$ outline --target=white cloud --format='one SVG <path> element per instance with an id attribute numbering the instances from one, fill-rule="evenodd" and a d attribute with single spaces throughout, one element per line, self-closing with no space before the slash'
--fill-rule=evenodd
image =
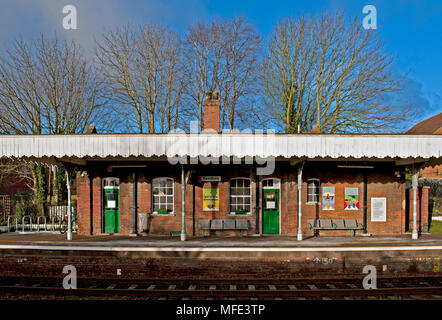
<path id="1" fill-rule="evenodd" d="M 17 0 L 11 1 L 1 0 L 0 23 L 0 42 L 12 40 L 22 35 L 26 38 L 36 37 L 40 33 L 52 35 L 56 32 L 69 39 L 75 40 L 87 50 L 92 50 L 94 43 L 94 36 L 98 39 L 106 28 L 110 28 L 129 23 L 146 23 L 153 22 L 168 25 L 179 30 L 183 30 L 191 23 L 209 16 L 203 0 L 178 1 L 180 0 L 164 1 L 160 0 L 138 1 L 110 0 Z M 65 5 L 74 5 L 77 9 L 77 30 L 64 30 L 62 25 L 63 15 L 62 10 Z"/>

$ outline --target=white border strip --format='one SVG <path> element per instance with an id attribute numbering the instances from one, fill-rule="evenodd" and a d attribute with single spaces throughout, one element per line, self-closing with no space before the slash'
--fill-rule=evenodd
<path id="1" fill-rule="evenodd" d="M 0 249 L 38 250 L 63 251 L 94 251 L 117 252 L 153 252 L 157 251 L 164 252 L 301 252 L 320 251 L 327 252 L 366 251 L 411 251 L 434 250 L 442 250 L 442 245 L 424 246 L 405 246 L 354 247 L 305 247 L 301 248 L 267 247 L 213 247 L 209 248 L 203 247 L 109 247 L 103 246 L 99 247 L 95 246 L 46 246 L 24 245 L 0 245 Z"/>

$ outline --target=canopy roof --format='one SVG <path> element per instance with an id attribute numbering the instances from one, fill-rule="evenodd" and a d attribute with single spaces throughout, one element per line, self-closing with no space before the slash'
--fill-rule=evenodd
<path id="1" fill-rule="evenodd" d="M 190 156 L 218 157 L 225 156 L 246 157 L 271 157 L 287 159 L 299 158 L 308 159 L 326 158 L 331 159 L 352 159 L 356 160 L 373 159 L 407 159 L 413 162 L 423 162 L 432 159 L 439 163 L 441 158 L 442 142 L 442 135 L 408 135 L 404 134 L 390 135 L 336 135 L 314 134 L 260 134 L 224 133 L 222 134 L 96 134 L 74 135 L 0 135 L 0 157 L 8 157 L 21 158 L 46 162 L 68 162 L 83 164 L 91 160 L 146 160 L 159 157 Z M 403 160 L 402 164 L 409 163 Z"/>

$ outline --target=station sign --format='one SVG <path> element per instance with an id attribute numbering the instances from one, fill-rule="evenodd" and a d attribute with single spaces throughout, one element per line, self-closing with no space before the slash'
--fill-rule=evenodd
<path id="1" fill-rule="evenodd" d="M 199 178 L 199 182 L 202 183 L 217 183 L 221 182 L 221 176 L 200 176 Z"/>

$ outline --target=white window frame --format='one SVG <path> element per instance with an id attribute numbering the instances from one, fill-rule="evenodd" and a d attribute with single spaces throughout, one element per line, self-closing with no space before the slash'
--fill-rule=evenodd
<path id="1" fill-rule="evenodd" d="M 278 178 L 265 178 L 262 180 L 263 188 L 264 189 L 279 189 L 280 191 L 280 179 Z M 272 181 L 273 186 L 264 186 L 265 182 L 269 182 L 267 181 Z"/>
<path id="2" fill-rule="evenodd" d="M 246 211 L 245 214 L 250 215 L 252 210 L 252 182 L 250 178 L 244 177 L 236 177 L 229 180 L 229 209 L 230 215 L 237 215 L 235 211 L 232 212 L 231 209 L 232 206 L 237 206 L 237 204 L 232 204 L 232 197 L 240 198 L 244 198 L 249 197 L 250 199 L 249 208 L 250 206 L 250 211 Z M 232 195 L 231 191 L 232 187 L 232 182 L 236 180 L 248 180 L 249 182 L 250 195 Z"/>
<path id="3" fill-rule="evenodd" d="M 170 177 L 157 177 L 153 179 L 152 178 L 151 186 L 152 200 L 151 206 L 152 210 L 152 214 L 157 215 L 174 215 L 174 206 L 175 202 L 174 195 L 174 179 Z M 167 202 L 167 197 L 172 197 L 172 210 L 170 211 L 166 214 L 158 214 L 158 211 L 154 210 L 155 206 L 155 196 L 159 196 L 162 194 L 155 195 L 154 192 L 154 184 L 157 182 L 161 182 L 161 180 L 171 181 L 172 185 L 172 194 L 163 194 L 165 195 L 162 195 L 166 197 L 166 201 L 165 203 L 166 207 L 171 204 Z M 162 205 L 162 202 L 158 203 Z"/>
<path id="4" fill-rule="evenodd" d="M 306 204 L 312 204 L 317 205 L 315 204 L 320 204 L 320 180 L 316 178 L 312 178 L 307 180 L 307 200 Z M 309 201 L 309 200 L 311 197 L 312 195 L 314 199 L 314 201 Z M 311 187 L 312 182 L 314 184 L 314 188 Z M 311 193 L 311 189 L 315 189 L 313 191 L 313 193 Z"/>

